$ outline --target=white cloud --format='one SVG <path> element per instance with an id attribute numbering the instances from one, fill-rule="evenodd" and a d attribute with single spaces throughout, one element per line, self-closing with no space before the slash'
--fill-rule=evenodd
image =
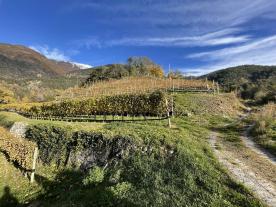
<path id="1" fill-rule="evenodd" d="M 46 45 L 37 45 L 35 46 L 30 46 L 28 47 L 40 53 L 50 59 L 56 60 L 59 61 L 69 61 L 70 59 L 69 57 L 64 54 L 65 53 L 56 48 L 51 49 Z"/>
<path id="2" fill-rule="evenodd" d="M 205 61 L 206 66 L 201 67 L 192 69 L 193 71 L 199 73 L 197 74 L 202 74 L 216 70 L 239 65 L 253 64 L 258 65 L 276 65 L 276 35 L 258 39 L 239 46 L 231 47 L 213 51 L 201 53 L 192 54 L 186 57 L 193 58 L 198 60 Z"/>
<path id="3" fill-rule="evenodd" d="M 229 34 L 222 35 L 216 38 L 205 36 L 208 34 L 217 33 L 213 31 L 227 31 L 227 28 L 245 28 L 244 24 L 256 18 L 276 18 L 276 0 L 214 0 L 210 1 L 200 0 L 145 0 L 141 1 L 133 0 L 129 0 L 128 3 L 121 1 L 114 3 L 107 0 L 95 1 L 85 0 L 80 3 L 76 3 L 74 6 L 70 5 L 71 11 L 77 9 L 81 9 L 85 12 L 97 11 L 97 19 L 92 20 L 99 23 L 108 29 L 111 36 L 85 38 L 74 42 L 80 46 L 87 47 L 100 47 L 125 45 L 130 46 L 212 46 L 239 43 L 247 41 L 249 37 L 248 35 L 235 35 Z M 126 33 L 127 37 L 117 37 Z M 114 32 L 119 35 L 115 38 Z"/>
<path id="4" fill-rule="evenodd" d="M 226 45 L 236 43 L 242 43 L 248 41 L 251 36 L 247 34 L 237 34 L 233 27 L 237 30 L 242 27 L 246 31 L 244 24 L 256 18 L 267 18 L 269 19 L 276 18 L 276 0 L 215 0 L 210 1 L 194 0 L 158 0 L 154 1 L 150 0 L 139 1 L 133 0 L 129 0 L 127 4 L 123 1 L 112 3 L 108 0 L 96 1 L 85 0 L 80 3 L 79 2 L 74 5 L 68 5 L 70 11 L 77 9 L 81 9 L 87 12 L 91 12 L 95 11 L 99 13 L 96 21 L 110 30 L 111 36 L 93 37 L 88 37 L 73 42 L 81 47 L 95 47 L 124 46 L 179 46 L 183 47 L 190 46 L 209 46 Z M 219 34 L 220 31 L 229 33 Z M 126 37 L 122 36 L 127 33 Z M 120 27 L 120 31 L 116 30 Z"/>
<path id="5" fill-rule="evenodd" d="M 88 38 L 82 39 L 73 41 L 73 44 L 77 45 L 81 47 L 91 48 L 89 47 L 94 46 L 99 48 L 103 46 L 101 45 L 104 43 L 99 42 L 101 41 L 97 39 L 99 38 L 94 37 L 90 37 Z"/>
<path id="6" fill-rule="evenodd" d="M 86 64 L 79 63 L 75 62 L 70 62 L 72 65 L 77 67 L 81 69 L 86 69 L 94 67 L 93 66 Z"/>
<path id="7" fill-rule="evenodd" d="M 102 41 L 98 40 L 95 38 L 89 38 L 77 41 L 76 43 L 80 45 L 88 48 L 91 46 L 101 47 L 118 46 L 182 46 L 180 47 L 187 46 L 209 46 L 224 45 L 244 42 L 248 41 L 251 37 L 247 35 L 234 35 L 241 30 L 237 28 L 230 28 L 214 32 L 209 33 L 199 36 L 195 36 L 173 37 L 157 37 L 135 38 L 125 38 Z"/>
<path id="8" fill-rule="evenodd" d="M 28 47 L 40 53 L 45 56 L 49 59 L 55 60 L 58 61 L 62 61 L 70 63 L 74 66 L 75 66 L 81 69 L 86 69 L 94 67 L 88 64 L 85 64 L 71 61 L 70 57 L 65 55 L 64 52 L 63 52 L 56 48 L 51 49 L 46 45 L 40 46 L 42 45 L 38 45 L 34 46 L 30 46 Z M 79 53 L 79 51 L 77 50 L 70 50 L 69 53 L 74 55 Z"/>
<path id="9" fill-rule="evenodd" d="M 102 11 L 97 21 L 109 25 L 114 25 L 123 24 L 129 26 L 125 28 L 136 32 L 130 28 L 136 28 L 137 24 L 141 26 L 146 30 L 150 28 L 157 28 L 162 25 L 166 29 L 163 34 L 168 33 L 172 36 L 177 32 L 181 32 L 185 36 L 193 34 L 199 35 L 205 33 L 224 28 L 236 26 L 260 16 L 264 17 L 271 16 L 276 17 L 275 9 L 276 5 L 276 0 L 214 0 L 210 1 L 198 0 L 157 0 L 153 1 L 147 0 L 141 1 L 133 0 L 129 0 L 127 4 L 123 1 L 119 1 L 115 3 L 111 3 L 107 0 L 97 1 L 98 2 L 84 1 L 76 4 L 74 8 L 84 9 L 88 12 L 98 11 Z M 172 25 L 180 25 L 173 28 Z M 110 21 L 110 16 L 112 16 L 112 21 Z M 148 30 L 149 34 L 152 30 Z M 169 30 L 171 28 L 173 32 Z"/>
<path id="10" fill-rule="evenodd" d="M 133 0 L 128 0 L 127 5 L 124 0 L 112 3 L 108 0 L 95 1 L 87 0 L 83 0 L 82 3 L 75 4 L 78 9 L 84 9 L 83 12 L 90 12 L 97 11 L 97 18 L 95 21 L 108 30 L 108 34 L 101 37 L 94 37 L 82 39 L 75 42 L 77 45 L 88 48 L 93 47 L 128 46 L 158 46 L 191 47 L 202 47 L 219 46 L 223 49 L 201 53 L 192 54 L 187 57 L 201 61 L 199 62 L 205 66 L 192 69 L 193 74 L 200 74 L 227 67 L 245 64 L 259 64 L 272 65 L 276 64 L 276 49 L 275 36 L 265 37 L 256 39 L 256 35 L 268 34 L 272 34 L 272 27 L 262 23 L 276 19 L 276 0 L 214 0 L 210 1 L 204 0 L 145 0 L 141 1 Z M 210 48 L 203 48 L 211 50 Z"/>

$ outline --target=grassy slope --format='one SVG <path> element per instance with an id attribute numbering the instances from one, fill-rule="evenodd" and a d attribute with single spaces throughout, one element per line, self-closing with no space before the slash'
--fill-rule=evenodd
<path id="1" fill-rule="evenodd" d="M 214 96 L 215 95 L 209 94 L 185 94 L 184 96 L 180 94 L 175 96 L 176 106 L 176 111 L 185 111 L 189 113 L 197 115 L 208 114 L 216 115 L 229 116 L 237 115 L 237 111 L 238 111 L 245 108 L 238 100 L 233 93 L 229 93 L 227 94 L 222 94 Z"/>
<path id="2" fill-rule="evenodd" d="M 207 110 L 204 116 L 197 116 L 177 118 L 172 119 L 174 128 L 168 130 L 166 120 L 157 122 L 125 123 L 96 124 L 90 123 L 77 125 L 75 124 L 60 122 L 53 122 L 28 120 L 14 114 L 0 112 L 0 125 L 9 126 L 12 121 L 22 120 L 35 124 L 57 125 L 73 130 L 78 130 L 86 126 L 88 130 L 91 127 L 109 133 L 127 135 L 137 143 L 143 143 L 147 146 L 151 146 L 156 150 L 150 157 L 142 153 L 138 153 L 126 160 L 114 169 L 107 170 L 104 182 L 96 186 L 83 186 L 81 182 L 84 176 L 81 172 L 69 170 L 61 173 L 57 173 L 54 182 L 51 177 L 52 173 L 48 174 L 42 166 L 38 167 L 37 175 L 40 186 L 33 189 L 38 189 L 41 187 L 44 189 L 39 198 L 39 203 L 44 206 L 112 206 L 116 205 L 133 206 L 233 206 L 262 206 L 262 204 L 257 200 L 243 187 L 232 181 L 218 163 L 214 157 L 208 144 L 209 131 L 210 121 L 218 123 L 226 119 L 216 116 L 211 116 Z M 191 107 L 195 107 L 206 95 L 200 95 L 187 94 L 185 95 L 179 95 L 175 98 L 180 106 L 189 105 L 189 97 L 198 97 L 193 100 Z M 15 181 L 11 177 L 8 184 L 11 188 L 11 192 L 22 202 L 28 198 L 24 198 L 25 192 L 25 187 L 18 191 L 15 190 Z M 165 146 L 169 146 L 174 150 L 175 154 L 171 157 L 163 156 L 160 150 Z M 121 175 L 118 184 L 110 184 L 108 177 L 119 172 Z M 208 105 L 200 106 L 206 109 L 213 105 L 213 99 L 209 98 Z M 234 112 L 230 105 L 225 112 L 226 115 L 231 108 L 232 116 Z M 1 181 L 1 190 L 5 184 Z M 217 110 L 217 115 L 221 112 Z M 26 179 L 22 177 L 18 179 Z"/>
<path id="3" fill-rule="evenodd" d="M 106 123 L 96 123 L 76 122 L 68 122 L 56 121 L 36 120 L 28 119 L 22 116 L 15 113 L 9 112 L 0 112 L 0 125 L 5 127 L 8 128 L 12 126 L 14 122 L 23 122 L 32 125 L 53 125 L 59 127 L 64 127 L 71 130 L 76 131 L 80 130 L 89 131 L 93 131 L 97 129 L 101 129 L 105 124 Z"/>
<path id="4" fill-rule="evenodd" d="M 275 103 L 271 103 L 264 106 L 258 111 L 255 112 L 251 114 L 247 121 L 251 124 L 253 124 L 253 126 L 250 132 L 250 134 L 254 139 L 254 141 L 262 147 L 266 149 L 272 154 L 276 157 L 276 105 Z"/>
<path id="5" fill-rule="evenodd" d="M 5 190 L 4 189 L 5 187 L 9 187 L 11 192 L 17 199 L 21 201 L 24 200 L 27 195 L 36 193 L 40 188 L 37 185 L 31 186 L 26 178 L 21 174 L 20 170 L 15 168 L 12 164 L 8 162 L 4 154 L 0 153 L 0 164 L 1 168 L 0 185 L 0 198 L 5 194 Z M 3 201 L 1 204 L 1 198 L 0 200 L 0 204 L 4 206 Z"/>

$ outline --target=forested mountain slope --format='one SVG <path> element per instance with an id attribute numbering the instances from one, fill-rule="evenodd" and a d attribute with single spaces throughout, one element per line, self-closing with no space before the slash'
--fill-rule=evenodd
<path id="1" fill-rule="evenodd" d="M 207 78 L 210 80 L 214 80 L 218 82 L 226 91 L 232 91 L 237 90 L 241 97 L 247 99 L 253 99 L 258 102 L 263 103 L 261 102 L 275 101 L 276 81 L 276 66 L 270 66 L 248 65 L 242 65 L 244 66 L 239 66 L 225 69 L 213 72 L 203 76 L 200 78 Z"/>

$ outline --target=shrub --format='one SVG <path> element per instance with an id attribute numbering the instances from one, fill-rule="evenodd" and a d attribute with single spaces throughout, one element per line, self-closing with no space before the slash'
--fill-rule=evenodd
<path id="1" fill-rule="evenodd" d="M 104 170 L 101 168 L 97 166 L 96 166 L 91 169 L 90 168 L 88 175 L 82 180 L 84 181 L 82 181 L 85 186 L 90 185 L 97 185 L 102 182 L 103 182 L 104 178 Z"/>
<path id="2" fill-rule="evenodd" d="M 121 199 L 125 199 L 127 197 L 127 193 L 128 193 L 132 186 L 131 183 L 127 182 L 121 182 L 123 183 L 119 183 L 114 186 L 110 187 L 110 190 L 115 197 Z"/>

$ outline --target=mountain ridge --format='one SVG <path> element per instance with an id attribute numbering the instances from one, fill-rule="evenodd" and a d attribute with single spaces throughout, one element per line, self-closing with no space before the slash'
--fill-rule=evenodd
<path id="1" fill-rule="evenodd" d="M 74 71 L 80 70 L 84 68 L 90 67 L 90 65 L 83 64 L 75 62 L 56 61 L 48 58 L 42 54 L 28 47 L 21 45 L 15 45 L 3 43 L 0 43 L 0 67 L 1 79 L 12 79 L 16 78 L 25 79 L 34 79 L 42 77 L 57 77 L 64 76 L 68 73 Z"/>

